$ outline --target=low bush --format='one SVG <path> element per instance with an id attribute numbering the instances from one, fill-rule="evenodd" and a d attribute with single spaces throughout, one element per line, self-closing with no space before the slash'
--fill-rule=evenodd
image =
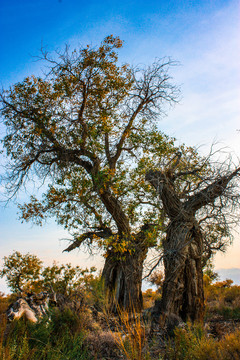
<path id="1" fill-rule="evenodd" d="M 222 316 L 225 320 L 232 319 L 240 319 L 240 286 L 234 285 L 232 284 L 232 280 L 225 280 L 225 281 L 207 284 L 205 288 L 206 315 L 206 318 L 210 318 L 213 316 L 218 315 Z"/>
<path id="2" fill-rule="evenodd" d="M 149 308 L 153 306 L 155 302 L 155 300 L 160 299 L 161 297 L 159 293 L 159 292 L 151 290 L 153 289 L 148 289 L 144 292 L 143 293 L 143 308 L 145 309 Z"/>
<path id="3" fill-rule="evenodd" d="M 5 325 L 5 329 L 2 327 L 3 336 L 1 338 L 0 354 L 2 359 L 7 360 L 85 360 L 90 359 L 86 345 L 84 342 L 86 335 L 82 330 L 77 315 L 67 308 L 64 312 L 56 311 L 52 313 L 51 321 L 45 319 L 35 324 L 25 320 L 24 318 Z"/>
<path id="4" fill-rule="evenodd" d="M 201 326 L 192 326 L 188 325 L 187 329 L 175 329 L 175 338 L 168 343 L 165 354 L 165 359 L 170 360 L 240 360 L 240 330 L 238 330 L 233 333 L 225 335 L 222 339 L 218 340 L 208 336 Z"/>
<path id="5" fill-rule="evenodd" d="M 173 331 L 174 336 L 167 340 L 159 324 L 156 332 L 152 331 L 150 324 L 143 320 L 140 314 L 124 312 L 119 309 L 117 317 L 109 312 L 108 298 L 104 292 L 104 286 L 100 277 L 88 272 L 83 275 L 84 283 L 80 290 L 73 291 L 67 296 L 62 295 L 62 301 L 54 308 L 50 308 L 49 316 L 51 320 L 47 317 L 35 324 L 28 322 L 25 318 L 8 323 L 5 314 L 8 305 L 14 300 L 14 296 L 4 296 L 0 293 L 0 359 L 7 360 L 114 360 L 122 359 L 133 360 L 213 360 L 240 360 L 240 330 L 235 330 L 237 322 L 233 319 L 240 319 L 240 286 L 233 285 L 230 280 L 213 284 L 209 281 L 205 281 L 206 303 L 206 315 L 208 330 L 199 325 L 194 326 L 189 325 L 184 328 L 178 328 Z M 143 295 L 145 307 L 153 306 L 155 300 L 161 297 L 160 291 L 153 291 L 149 289 Z"/>

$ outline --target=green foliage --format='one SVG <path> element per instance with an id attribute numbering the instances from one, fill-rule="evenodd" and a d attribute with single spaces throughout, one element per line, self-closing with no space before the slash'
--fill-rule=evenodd
<path id="1" fill-rule="evenodd" d="M 179 92 L 169 75 L 170 67 L 176 64 L 169 58 L 158 59 L 150 67 L 134 68 L 118 62 L 118 51 L 122 46 L 122 40 L 111 35 L 105 38 L 98 47 L 85 46 L 71 53 L 68 48 L 53 57 L 43 51 L 42 57 L 47 63 L 49 72 L 44 78 L 31 76 L 5 90 L 0 94 L 2 106 L 1 111 L 6 129 L 3 145 L 9 158 L 7 190 L 9 195 L 15 194 L 30 179 L 44 179 L 48 186 L 41 199 L 31 196 L 29 202 L 20 206 L 21 218 L 27 221 L 31 220 L 40 225 L 46 217 L 52 216 L 72 234 L 74 240 L 65 251 L 70 251 L 84 244 L 89 248 L 100 247 L 107 258 L 115 260 L 117 264 L 129 259 L 129 270 L 137 250 L 145 257 L 149 248 L 161 246 L 161 235 L 166 232 L 168 220 L 154 189 L 145 180 L 146 172 L 150 169 L 160 169 L 177 195 L 181 204 L 183 199 L 191 201 L 192 196 L 210 184 L 216 173 L 208 158 L 200 157 L 196 149 L 184 145 L 177 146 L 174 140 L 159 131 L 158 120 L 166 111 L 166 107 L 177 102 Z M 197 218 L 204 230 L 204 254 L 203 261 L 207 261 L 215 250 L 224 248 L 230 237 L 227 215 L 222 209 L 238 203 L 238 196 L 231 196 L 226 201 L 218 200 L 206 203 L 203 211 L 198 211 Z M 80 269 L 57 268 L 47 269 L 44 276 L 48 285 L 69 293 L 69 284 L 78 282 Z M 115 288 L 114 279 L 105 283 L 111 289 Z M 52 279 L 51 272 L 56 272 L 58 277 L 56 281 Z M 125 300 L 129 294 L 119 294 Z M 122 286 L 123 292 L 129 290 Z M 139 274 L 143 271 L 140 265 Z"/>
<path id="2" fill-rule="evenodd" d="M 0 354 L 2 359 L 17 360 L 84 360 L 90 359 L 86 346 L 84 343 L 85 335 L 80 325 L 78 316 L 68 309 L 64 311 L 56 311 L 52 313 L 51 322 L 44 320 L 40 323 L 34 324 L 27 322 L 23 319 L 13 322 L 10 328 L 7 339 L 3 341 Z"/>
<path id="3" fill-rule="evenodd" d="M 144 309 L 148 309 L 154 306 L 155 300 L 160 300 L 160 295 L 158 291 L 154 291 L 151 289 L 147 289 L 147 290 L 143 292 L 143 307 Z"/>
<path id="4" fill-rule="evenodd" d="M 57 263 L 53 263 L 53 265 L 44 268 L 41 274 L 42 278 L 42 287 L 45 289 L 51 289 L 57 292 L 64 294 L 70 294 L 75 290 L 79 290 L 83 288 L 86 284 L 93 276 L 93 273 L 97 270 L 93 266 L 90 270 L 86 269 L 82 269 L 78 266 L 73 267 L 71 264 L 61 265 L 57 265 Z"/>
<path id="5" fill-rule="evenodd" d="M 223 306 L 215 308 L 215 313 L 219 314 L 219 315 L 223 316 L 224 319 L 230 319 L 239 320 L 240 318 L 240 306 L 239 306 L 235 308 L 228 306 Z"/>
<path id="6" fill-rule="evenodd" d="M 51 68 L 48 76 L 43 78 L 31 76 L 1 93 L 2 111 L 7 131 L 3 143 L 11 162 L 9 175 L 8 190 L 15 193 L 28 178 L 43 177 L 49 182 L 49 187 L 40 200 L 31 195 L 29 203 L 20 206 L 22 217 L 25 221 L 32 220 L 40 225 L 46 216 L 55 216 L 58 222 L 72 232 L 77 247 L 84 243 L 91 247 L 96 245 L 108 250 L 114 242 L 120 253 L 127 248 L 120 243 L 130 239 L 132 249 L 137 244 L 128 237 L 140 230 L 143 224 L 150 222 L 159 229 L 160 206 L 151 187 L 146 184 L 144 180 L 146 166 L 152 165 L 164 156 L 175 152 L 174 141 L 157 130 L 157 117 L 165 112 L 166 105 L 174 104 L 177 100 L 179 91 L 173 83 L 168 70 L 176 63 L 168 58 L 157 60 L 149 67 L 135 69 L 125 64 L 119 65 L 117 52 L 122 46 L 122 40 L 111 35 L 105 38 L 99 47 L 86 46 L 70 53 L 68 48 L 53 59 L 49 54 L 43 52 L 43 58 Z M 154 239 L 146 239 L 146 247 L 156 246 L 157 230 Z M 113 234 L 120 237 L 109 240 Z"/>
<path id="7" fill-rule="evenodd" d="M 42 266 L 42 261 L 37 258 L 37 256 L 28 253 L 24 255 L 17 251 L 7 257 L 6 256 L 3 258 L 4 262 L 3 268 L 0 272 L 0 277 L 5 276 L 8 285 L 10 289 L 14 292 L 31 291 L 35 287 L 36 287 L 40 278 L 40 274 Z"/>
<path id="8" fill-rule="evenodd" d="M 228 334 L 220 340 L 217 340 L 207 336 L 201 326 L 195 326 L 193 327 L 189 325 L 186 329 L 179 329 L 175 330 L 175 337 L 173 341 L 170 341 L 166 349 L 166 359 L 171 360 L 217 360 L 235 360 L 239 359 L 240 355 L 240 331 L 238 330 L 231 334 Z"/>
<path id="9" fill-rule="evenodd" d="M 236 285 L 233 285 L 233 281 L 229 279 L 226 280 L 213 283 L 208 283 L 205 287 L 206 311 L 206 317 L 211 317 L 216 315 L 220 315 L 225 319 L 240 319 L 240 286 Z"/>
<path id="10" fill-rule="evenodd" d="M 81 291 L 85 291 L 91 280 L 93 281 L 96 268 L 92 267 L 89 269 L 82 269 L 78 266 L 74 267 L 70 264 L 62 265 L 58 265 L 55 261 L 52 266 L 42 267 L 42 261 L 35 256 L 28 253 L 24 255 L 17 251 L 7 257 L 5 256 L 2 270 L 0 272 L 1 277 L 6 277 L 7 283 L 13 293 L 26 292 L 30 292 L 32 291 L 37 292 L 44 291 L 60 293 L 64 295 L 69 295 L 76 290 Z"/>
<path id="11" fill-rule="evenodd" d="M 93 305 L 96 310 L 95 302 L 102 292 L 102 284 L 99 277 L 90 277 L 86 282 L 87 304 L 76 310 L 67 306 L 61 309 L 55 308 L 50 309 L 50 321 L 47 317 L 35 324 L 22 319 L 7 324 L 4 314 L 7 306 L 11 299 L 7 297 L 0 297 L 0 358 L 6 360 L 66 360 L 115 359 L 123 357 L 134 360 L 158 360 L 162 359 L 175 360 L 238 360 L 240 355 L 240 330 L 230 333 L 223 332 L 221 338 L 215 338 L 211 335 L 200 325 L 187 324 L 185 328 L 176 328 L 175 336 L 168 340 L 161 338 L 161 344 L 166 341 L 164 347 L 159 347 L 159 335 L 155 338 L 148 335 L 150 324 L 142 321 L 138 313 L 130 314 L 119 309 L 118 317 L 114 317 L 106 312 L 104 317 L 101 311 L 103 307 L 99 305 L 98 322 L 97 324 L 88 306 Z M 240 287 L 234 286 L 228 282 L 218 282 L 216 286 L 210 285 L 215 296 L 221 301 L 219 294 L 223 294 L 225 301 L 237 302 Z M 149 293 L 150 298 L 154 295 Z M 105 357 L 105 353 L 110 355 Z"/>
<path id="12" fill-rule="evenodd" d="M 108 298 L 104 284 L 104 280 L 101 276 L 101 273 L 99 276 L 95 276 L 87 279 L 85 286 L 86 287 L 85 298 L 86 298 L 88 303 L 92 305 L 98 310 L 103 311 L 108 310 L 109 303 L 108 302 Z"/>
<path id="13" fill-rule="evenodd" d="M 206 285 L 208 284 L 212 284 L 212 282 L 218 280 L 219 278 L 219 277 L 218 273 L 214 271 L 214 267 L 212 263 L 210 262 L 208 262 L 206 267 L 204 269 L 204 275 L 206 278 Z"/>

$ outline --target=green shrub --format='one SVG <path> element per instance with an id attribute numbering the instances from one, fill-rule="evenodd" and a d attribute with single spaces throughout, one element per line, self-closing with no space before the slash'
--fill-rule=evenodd
<path id="1" fill-rule="evenodd" d="M 232 280 L 226 280 L 221 282 L 217 282 L 213 284 L 209 284 L 205 285 L 206 312 L 206 318 L 210 318 L 216 314 L 221 316 L 225 319 L 240 319 L 240 286 L 232 285 Z"/>
<path id="2" fill-rule="evenodd" d="M 166 349 L 165 359 L 172 360 L 239 360 L 240 356 L 240 329 L 231 334 L 226 335 L 220 340 L 215 339 L 210 337 L 206 334 L 201 326 L 192 326 L 188 325 L 187 329 L 175 329 L 175 336 L 174 340 L 169 341 L 168 345 Z"/>
<path id="3" fill-rule="evenodd" d="M 2 336 L 0 351 L 1 359 L 10 360 L 85 360 L 90 359 L 84 340 L 86 335 L 80 328 L 77 314 L 68 309 L 61 312 L 58 309 L 53 312 L 51 320 L 45 319 L 38 323 L 34 324 L 27 321 L 23 318 L 8 325 L 8 335 L 5 339 Z"/>

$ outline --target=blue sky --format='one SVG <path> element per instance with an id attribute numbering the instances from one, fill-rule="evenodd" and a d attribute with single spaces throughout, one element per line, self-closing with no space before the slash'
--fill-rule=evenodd
<path id="1" fill-rule="evenodd" d="M 234 0 L 183 1 L 139 0 L 120 1 L 42 0 L 0 0 L 0 29 L 1 35 L 0 84 L 5 88 L 31 74 L 40 74 L 41 70 L 39 62 L 35 62 L 33 56 L 38 54 L 42 45 L 47 47 L 50 51 L 63 47 L 66 42 L 73 47 L 88 44 L 98 44 L 106 35 L 113 34 L 124 40 L 124 46 L 120 53 L 120 61 L 136 65 L 140 63 L 150 64 L 157 57 L 170 56 L 182 63 L 171 72 L 176 83 L 181 84 L 182 96 L 180 104 L 170 111 L 168 116 L 159 122 L 159 127 L 165 132 L 190 145 L 204 145 L 201 151 L 206 152 L 214 140 L 220 141 L 240 158 L 240 135 L 237 131 L 240 127 L 239 119 L 240 79 L 239 61 L 240 57 L 240 15 L 239 2 Z M 77 251 L 73 254 L 61 254 L 64 244 L 58 240 L 68 235 L 51 221 L 42 228 L 22 223 L 18 220 L 16 206 L 11 203 L 6 207 L 0 207 L 0 244 L 2 256 L 7 255 L 14 250 L 35 253 L 48 264 L 55 260 L 88 266 L 101 262 L 98 258 L 89 259 L 88 255 Z M 234 244 L 227 254 L 216 258 L 216 268 L 240 268 L 240 236 L 235 234 Z M 19 200 L 24 199 L 25 194 L 19 194 Z M 1 125 L 0 130 L 4 134 L 4 129 Z M 1 281 L 0 288 L 5 289 Z"/>

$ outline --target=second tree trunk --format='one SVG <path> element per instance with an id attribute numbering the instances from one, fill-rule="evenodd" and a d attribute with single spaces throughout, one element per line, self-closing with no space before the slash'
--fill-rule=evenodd
<path id="1" fill-rule="evenodd" d="M 156 314 L 167 313 L 172 313 L 180 316 L 183 321 L 202 321 L 204 313 L 204 303 L 203 282 L 202 263 L 201 261 L 203 249 L 202 235 L 200 230 L 196 224 L 190 221 L 189 223 L 185 222 L 170 222 L 167 233 L 167 237 L 163 245 L 164 249 L 164 256 L 165 278 L 163 286 L 162 297 L 161 301 L 156 303 L 154 310 Z"/>

